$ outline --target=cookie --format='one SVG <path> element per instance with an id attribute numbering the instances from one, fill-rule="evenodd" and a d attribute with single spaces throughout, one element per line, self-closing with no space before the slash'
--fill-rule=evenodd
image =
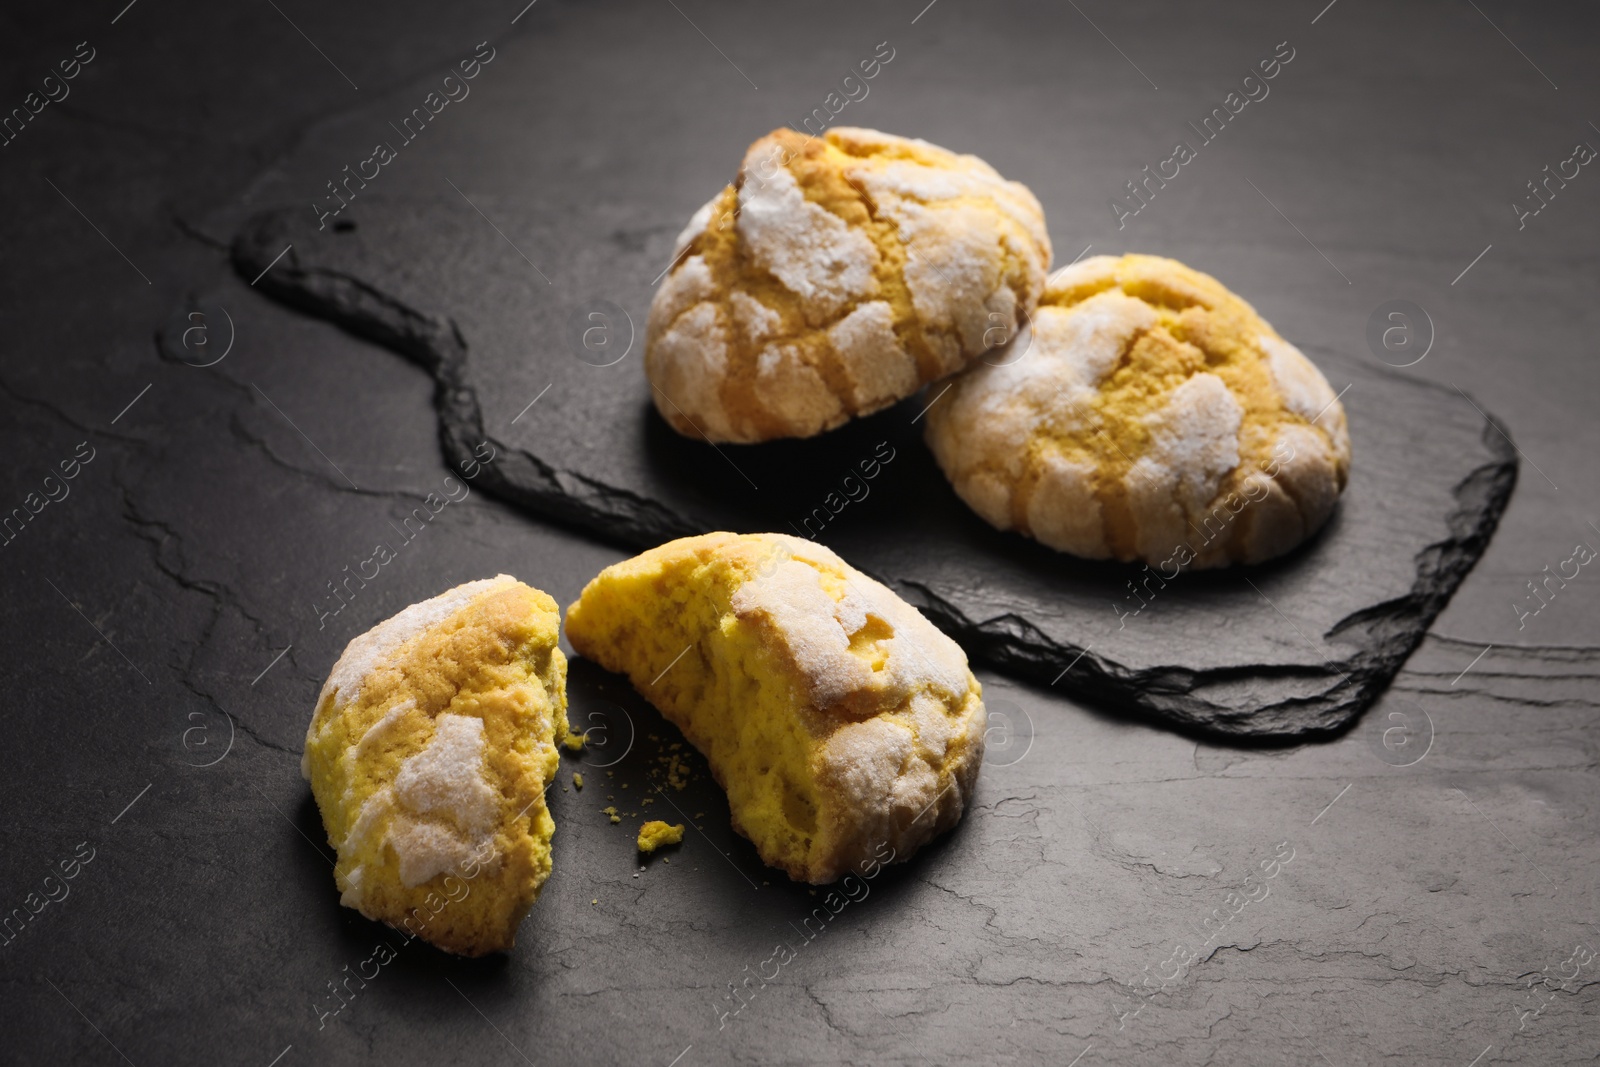
<path id="1" fill-rule="evenodd" d="M 891 858 L 902 860 L 957 822 L 972 793 L 982 756 L 985 715 L 980 689 L 959 646 L 888 589 L 852 568 L 825 547 L 787 535 L 714 533 L 674 541 L 601 571 L 567 612 L 567 636 L 578 653 L 627 677 L 703 753 L 729 801 L 734 829 L 752 841 L 764 862 L 808 883 L 822 884 Z"/>
<path id="2" fill-rule="evenodd" d="M 752 442 L 814 435 L 910 396 L 926 383 L 950 375 L 1009 339 L 1037 302 L 1052 257 L 1041 208 L 1027 187 L 1004 179 L 983 161 L 917 140 L 842 126 L 816 138 L 781 128 L 752 144 L 734 182 L 698 211 L 679 238 L 674 264 L 652 300 L 644 359 L 656 407 L 679 433 L 716 442 Z"/>
<path id="3" fill-rule="evenodd" d="M 985 520 L 1003 530 L 1016 530 L 1058 550 L 1093 559 L 1139 560 L 1169 571 L 1259 562 L 1287 553 L 1327 522 L 1349 477 L 1350 447 L 1344 410 L 1323 375 L 1246 303 L 1214 279 L 1168 258 L 1095 256 L 1053 275 L 1030 324 L 1007 349 L 961 376 L 927 414 L 926 440 L 959 495 Z"/>
<path id="4" fill-rule="evenodd" d="M 307 735 L 302 764 L 338 858 L 334 874 L 343 904 L 453 953 L 474 956 L 511 949 L 516 931 L 550 873 L 553 823 L 543 795 L 558 766 L 557 746 L 566 736 L 565 658 L 558 647 L 559 611 L 549 595 L 502 575 L 462 585 L 406 609 L 350 642 L 322 688 Z"/>

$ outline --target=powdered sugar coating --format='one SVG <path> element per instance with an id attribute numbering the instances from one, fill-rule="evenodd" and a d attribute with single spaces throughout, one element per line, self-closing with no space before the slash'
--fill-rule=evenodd
<path id="1" fill-rule="evenodd" d="M 904 349 L 895 334 L 893 310 L 888 303 L 880 300 L 863 304 L 828 329 L 828 338 L 839 358 L 849 380 L 848 400 L 861 410 L 867 410 L 909 394 L 918 384 L 917 364 Z"/>
<path id="2" fill-rule="evenodd" d="M 895 707 L 908 701 L 913 693 L 929 688 L 948 700 L 966 694 L 970 678 L 964 653 L 958 645 L 887 588 L 845 564 L 835 553 L 817 544 L 784 535 L 769 535 L 792 555 L 738 588 L 731 597 L 731 609 L 743 619 L 760 615 L 797 670 L 809 699 L 818 709 L 837 706 L 868 692 L 880 706 Z M 873 667 L 853 650 L 852 641 L 866 628 L 871 617 L 886 625 L 889 634 L 877 640 L 884 654 L 883 662 Z M 836 600 L 824 586 L 819 565 L 849 574 L 843 596 Z"/>
<path id="3" fill-rule="evenodd" d="M 1224 477 L 1238 466 L 1242 409 L 1222 379 L 1213 374 L 1199 373 L 1169 392 L 1165 403 L 1143 419 L 1150 435 L 1146 452 L 1133 464 L 1123 482 L 1139 532 L 1138 551 L 1145 556 L 1164 554 L 1183 541 L 1187 516 L 1201 511 L 1216 494 Z"/>
<path id="4" fill-rule="evenodd" d="M 762 185 L 747 182 L 739 191 L 738 229 L 755 264 L 773 275 L 821 315 L 830 317 L 858 299 L 873 295 L 877 287 L 873 272 L 879 258 L 875 247 L 867 236 L 824 208 L 807 200 L 792 173 L 781 167 Z"/>
<path id="5" fill-rule="evenodd" d="M 481 835 L 492 827 L 497 811 L 495 792 L 483 778 L 485 735 L 483 719 L 445 712 L 434 719 L 435 732 L 426 749 L 403 762 L 394 782 L 396 797 L 410 810 L 422 815 L 444 815 L 466 834 Z"/>

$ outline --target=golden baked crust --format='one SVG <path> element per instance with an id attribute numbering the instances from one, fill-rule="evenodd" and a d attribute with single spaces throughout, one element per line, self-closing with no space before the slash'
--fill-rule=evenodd
<path id="1" fill-rule="evenodd" d="M 311 784 L 331 844 L 339 854 L 334 873 L 343 904 L 454 953 L 472 956 L 510 949 L 518 926 L 551 871 L 550 842 L 554 828 L 543 794 L 559 763 L 556 745 L 566 737 L 565 659 L 558 647 L 558 607 L 548 595 L 504 575 L 462 585 L 410 607 L 352 641 L 329 674 L 307 733 L 301 771 Z"/>
<path id="2" fill-rule="evenodd" d="M 1172 569 L 1258 562 L 1286 553 L 1324 525 L 1348 479 L 1350 447 L 1344 410 L 1321 373 L 1247 304 L 1214 279 L 1168 258 L 1130 255 L 1093 257 L 1054 274 L 1029 327 L 1006 352 L 962 375 L 929 413 L 925 439 L 962 499 L 999 529 L 1014 529 L 1057 549 L 1090 558 L 1137 560 Z"/>
<path id="3" fill-rule="evenodd" d="M 576 651 L 610 670 L 622 672 L 706 757 L 715 777 L 728 794 L 734 828 L 754 843 L 764 862 L 816 885 L 890 856 L 901 860 L 958 821 L 974 786 L 982 755 L 985 718 L 980 689 L 960 648 L 890 590 L 855 570 L 826 548 L 787 535 L 715 533 L 674 541 L 602 571 L 568 610 L 567 635 Z"/>
<path id="4" fill-rule="evenodd" d="M 679 239 L 673 267 L 652 300 L 644 359 L 658 411 L 680 433 L 726 443 L 815 435 L 911 395 L 924 384 L 953 373 L 1010 337 L 1038 300 L 1052 256 L 1041 207 L 1025 186 L 1005 180 L 983 161 L 923 142 L 863 129 L 839 127 L 816 139 L 782 128 L 753 143 L 733 184 L 697 212 Z"/>

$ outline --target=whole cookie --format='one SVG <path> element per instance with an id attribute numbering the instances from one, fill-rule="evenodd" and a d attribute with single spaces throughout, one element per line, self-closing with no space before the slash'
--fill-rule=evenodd
<path id="1" fill-rule="evenodd" d="M 1290 551 L 1326 523 L 1348 478 L 1350 447 L 1344 411 L 1322 374 L 1248 305 L 1213 278 L 1166 258 L 1130 255 L 1093 257 L 1053 275 L 1032 321 L 1007 350 L 961 376 L 929 412 L 926 439 L 961 498 L 999 529 L 1014 529 L 1059 550 L 1090 558 L 1140 560 L 1171 571 L 1258 562 Z"/>
<path id="2" fill-rule="evenodd" d="M 734 182 L 697 212 L 679 239 L 673 265 L 651 304 L 644 359 L 656 406 L 668 423 L 685 435 L 723 443 L 812 436 L 907 397 L 929 381 L 945 377 L 1012 337 L 1038 300 L 1052 254 L 1039 203 L 1023 185 L 1005 180 L 983 161 L 929 144 L 865 129 L 834 128 L 819 139 L 781 128 L 752 144 Z"/>
<path id="3" fill-rule="evenodd" d="M 734 828 L 753 842 L 765 863 L 818 885 L 904 858 L 956 823 L 972 796 L 983 750 L 986 716 L 979 685 L 960 647 L 896 595 L 814 542 L 784 535 L 712 533 L 668 543 L 601 571 L 567 612 L 567 635 L 575 650 L 609 670 L 621 672 L 702 752 L 728 797 Z"/>
<path id="4" fill-rule="evenodd" d="M 473 956 L 511 948 L 516 930 L 551 871 L 550 846 L 554 826 L 543 795 L 558 765 L 557 745 L 567 736 L 565 676 L 557 607 L 549 595 L 502 575 L 462 585 L 404 610 L 352 641 L 329 674 L 307 732 L 302 764 L 338 858 L 334 872 L 342 904 L 452 953 Z"/>

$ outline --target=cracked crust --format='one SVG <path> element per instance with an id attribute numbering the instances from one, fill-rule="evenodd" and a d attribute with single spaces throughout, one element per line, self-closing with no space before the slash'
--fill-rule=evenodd
<path id="1" fill-rule="evenodd" d="M 567 634 L 575 650 L 609 670 L 621 672 L 706 756 L 715 777 L 728 793 L 734 827 L 755 844 L 764 862 L 814 884 L 827 883 L 889 854 L 901 860 L 957 822 L 971 795 L 982 756 L 985 715 L 980 689 L 959 646 L 888 589 L 852 568 L 825 547 L 786 535 L 714 533 L 671 542 L 602 571 L 568 610 Z"/>
<path id="2" fill-rule="evenodd" d="M 1090 558 L 1112 558 L 1174 568 L 1260 562 L 1290 551 L 1328 520 L 1348 479 L 1350 448 L 1344 410 L 1321 373 L 1247 304 L 1214 279 L 1172 260 L 1140 255 L 1091 257 L 1052 276 L 1033 320 L 1006 355 L 958 377 L 946 400 L 930 409 L 925 438 L 961 498 L 999 529 L 1014 529 L 1059 550 Z"/>
<path id="3" fill-rule="evenodd" d="M 681 434 L 729 443 L 812 436 L 911 395 L 927 383 L 956 372 L 1012 335 L 1037 303 L 1052 256 L 1041 207 L 1025 186 L 1004 179 L 983 161 L 916 140 L 860 129 L 835 127 L 819 140 L 782 128 L 752 144 L 734 182 L 698 211 L 680 237 L 673 267 L 652 301 L 644 358 L 658 411 Z"/>
<path id="4" fill-rule="evenodd" d="M 555 827 L 542 797 L 559 763 L 556 745 L 566 737 L 565 660 L 556 644 L 560 630 L 556 604 L 548 595 L 502 575 L 462 585 L 408 608 L 351 641 L 322 688 L 306 739 L 301 772 L 311 784 L 331 844 L 339 854 L 334 873 L 342 904 L 456 954 L 475 956 L 511 949 L 517 928 L 550 873 L 550 841 Z"/>

